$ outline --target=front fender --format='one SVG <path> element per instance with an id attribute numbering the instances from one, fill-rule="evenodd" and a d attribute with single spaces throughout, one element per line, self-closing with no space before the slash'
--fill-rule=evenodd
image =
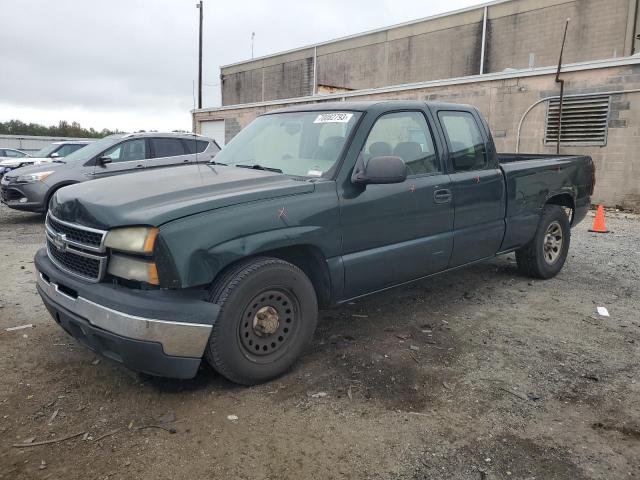
<path id="1" fill-rule="evenodd" d="M 276 198 L 226 207 L 180 219 L 161 226 L 160 233 L 175 264 L 179 284 L 183 288 L 210 284 L 221 270 L 237 260 L 271 250 L 298 245 L 310 245 L 318 248 L 326 258 L 340 255 L 339 212 L 334 182 L 326 182 L 317 185 L 313 193 Z"/>

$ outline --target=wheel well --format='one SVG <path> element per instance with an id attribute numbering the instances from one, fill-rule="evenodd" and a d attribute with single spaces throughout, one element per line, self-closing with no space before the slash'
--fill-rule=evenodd
<path id="1" fill-rule="evenodd" d="M 315 290 L 318 301 L 319 308 L 327 308 L 331 303 L 331 282 L 329 270 L 324 256 L 321 250 L 317 247 L 310 245 L 297 245 L 272 250 L 259 252 L 255 256 L 266 257 L 274 257 L 288 262 L 300 268 L 310 280 Z M 222 273 L 228 270 L 239 261 L 247 261 L 247 256 L 225 267 L 222 272 L 216 276 L 216 280 L 222 277 Z"/>
<path id="2" fill-rule="evenodd" d="M 570 215 L 569 214 L 571 223 L 573 223 L 573 215 L 575 211 L 575 203 L 573 197 L 570 195 L 565 193 L 565 194 L 554 195 L 547 200 L 546 204 L 551 204 L 561 206 L 567 208 L 571 210 Z"/>

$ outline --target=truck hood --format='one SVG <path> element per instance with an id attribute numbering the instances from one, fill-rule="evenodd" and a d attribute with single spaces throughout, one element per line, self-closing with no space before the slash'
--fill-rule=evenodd
<path id="1" fill-rule="evenodd" d="M 313 183 L 293 179 L 287 175 L 271 172 L 227 166 L 201 165 L 190 165 L 139 172 L 71 185 L 58 191 L 53 206 L 53 214 L 63 220 L 101 229 L 132 225 L 145 225 L 158 226 L 179 218 L 227 206 L 271 198 L 313 192 Z"/>

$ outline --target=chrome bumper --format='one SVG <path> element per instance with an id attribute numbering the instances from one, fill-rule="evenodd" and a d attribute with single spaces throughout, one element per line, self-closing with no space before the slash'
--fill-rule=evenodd
<path id="1" fill-rule="evenodd" d="M 37 282 L 42 291 L 53 301 L 69 311 L 88 321 L 91 325 L 120 336 L 136 340 L 155 342 L 160 343 L 165 354 L 171 356 L 198 358 L 202 357 L 212 329 L 212 325 L 176 322 L 139 317 L 105 307 L 80 296 L 74 297 L 63 292 L 56 283 L 47 280 L 38 272 Z"/>

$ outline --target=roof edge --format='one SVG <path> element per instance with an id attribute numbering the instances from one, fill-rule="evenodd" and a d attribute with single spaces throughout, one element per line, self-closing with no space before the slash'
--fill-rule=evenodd
<path id="1" fill-rule="evenodd" d="M 357 90 L 334 94 L 305 96 L 286 99 L 281 99 L 250 103 L 229 105 L 191 110 L 192 114 L 276 105 L 280 105 L 348 98 L 372 94 L 385 93 L 407 90 L 413 90 L 423 88 L 482 82 L 544 75 L 556 73 L 557 66 L 549 66 L 530 69 L 523 69 L 436 80 Z M 562 65 L 562 72 L 574 72 L 628 65 L 640 64 L 640 53 L 633 56 Z"/>

